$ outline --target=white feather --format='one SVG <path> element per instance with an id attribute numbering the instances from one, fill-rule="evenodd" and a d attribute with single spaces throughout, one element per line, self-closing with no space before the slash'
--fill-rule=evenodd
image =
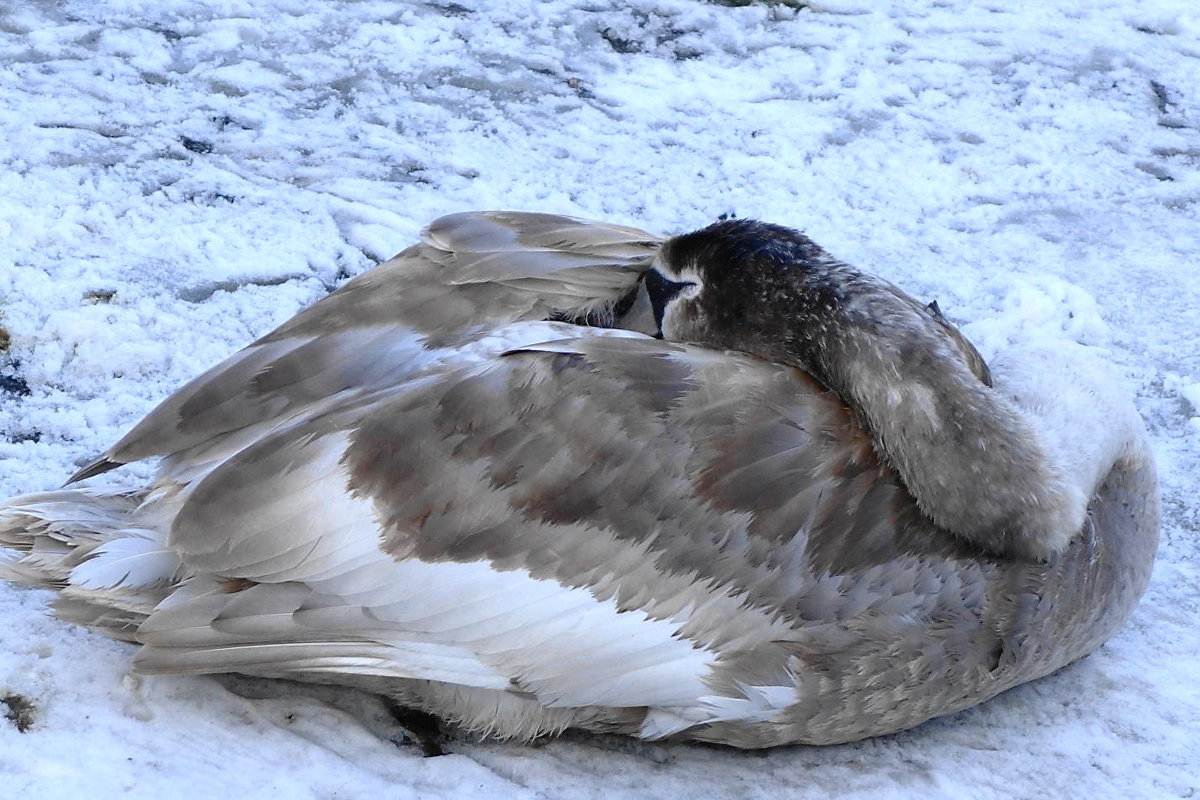
<path id="1" fill-rule="evenodd" d="M 445 681 L 444 665 L 411 658 L 413 645 L 441 646 L 476 659 L 474 678 L 463 682 L 482 688 L 502 688 L 515 683 L 549 706 L 693 705 L 712 691 L 705 683 L 715 656 L 679 634 L 682 622 L 653 619 L 643 612 L 621 612 L 613 598 L 599 600 L 588 591 L 534 578 L 525 570 L 497 571 L 486 563 L 427 563 L 413 559 L 396 561 L 379 550 L 379 526 L 372 503 L 349 495 L 339 456 L 349 442 L 346 434 L 332 434 L 306 446 L 272 500 L 266 500 L 251 526 L 221 531 L 223 539 L 202 542 L 203 554 L 195 555 L 198 542 L 176 541 L 188 565 L 265 583 L 238 593 L 201 593 L 188 600 L 179 594 L 159 608 L 140 629 L 150 647 L 210 647 L 217 641 L 254 646 L 295 637 L 302 641 L 329 636 L 388 645 L 391 673 Z M 353 619 L 308 610 L 335 601 L 355 607 Z M 279 650 L 228 650 L 230 658 L 276 658 Z M 159 659 L 152 649 L 139 661 L 143 668 L 156 670 Z M 222 668 L 219 657 L 205 655 L 202 669 Z M 347 642 L 344 652 L 353 653 L 356 645 Z"/>
<path id="2" fill-rule="evenodd" d="M 151 531 L 141 535 L 132 531 L 126 531 L 127 535 L 106 542 L 91 550 L 85 560 L 71 570 L 69 581 L 80 587 L 90 589 L 103 589 L 143 587 L 170 582 L 179 567 L 179 556 L 165 547 Z"/>

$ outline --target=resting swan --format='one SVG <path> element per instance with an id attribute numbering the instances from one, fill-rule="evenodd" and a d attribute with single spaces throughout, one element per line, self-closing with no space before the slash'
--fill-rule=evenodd
<path id="1" fill-rule="evenodd" d="M 0 544 L 15 551 L 3 568 L 9 580 L 58 588 L 57 615 L 140 645 L 133 665 L 142 673 L 239 673 L 365 687 L 479 733 L 528 738 L 572 727 L 655 739 L 669 737 L 755 748 L 795 743 L 830 744 L 892 732 L 970 706 L 1094 651 L 1125 620 L 1146 585 L 1158 538 L 1158 485 L 1145 431 L 1131 403 L 1084 348 L 1013 348 L 988 364 L 936 308 L 834 259 L 802 234 L 779 226 L 732 219 L 668 240 L 632 228 L 543 214 L 489 212 L 452 215 L 430 224 L 420 243 L 361 276 L 177 391 L 71 482 L 138 460 L 162 458 L 151 486 L 121 495 L 74 487 L 16 498 L 0 508 Z"/>

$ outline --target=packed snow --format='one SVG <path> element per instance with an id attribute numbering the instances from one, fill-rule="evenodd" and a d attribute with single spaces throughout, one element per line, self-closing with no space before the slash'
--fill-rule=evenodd
<path id="1" fill-rule="evenodd" d="M 733 213 L 798 226 L 834 253 L 939 304 L 989 354 L 1015 333 L 1063 337 L 1102 348 L 1135 395 L 1153 437 L 1165 499 L 1161 551 L 1150 590 L 1126 627 L 1089 659 L 974 709 L 895 735 L 846 746 L 755 752 L 577 736 L 530 745 L 456 740 L 445 757 L 424 759 L 371 697 L 260 682 L 138 677 L 129 671 L 132 648 L 47 616 L 48 593 L 0 584 L 0 796 L 29 798 L 214 796 L 323 798 L 384 797 L 1190 797 L 1200 790 L 1200 341 L 1200 12 L 1192 0 L 1054 0 L 1044 3 L 957 0 L 765 2 L 506 0 L 311 2 L 304 0 L 11 0 L 0 5 L 0 497 L 55 487 L 179 385 L 354 275 L 412 242 L 423 224 L 445 213 L 486 207 L 555 211 L 677 233 Z M 109 485 L 133 486 L 150 474 L 147 464 L 106 475 Z"/>

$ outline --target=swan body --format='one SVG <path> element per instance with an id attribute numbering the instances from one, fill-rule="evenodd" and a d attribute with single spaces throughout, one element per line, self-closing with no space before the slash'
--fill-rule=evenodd
<path id="1" fill-rule="evenodd" d="M 734 219 L 670 240 L 627 227 L 541 214 L 485 212 L 442 217 L 411 248 L 353 281 L 173 394 L 73 481 L 140 459 L 161 458 L 156 479 L 143 490 L 117 494 L 73 487 L 11 499 L 0 508 L 0 545 L 10 549 L 5 578 L 58 588 L 57 615 L 140 645 L 133 666 L 144 673 L 236 673 L 359 686 L 426 710 L 474 732 L 528 738 L 573 727 L 650 738 L 674 737 L 746 747 L 843 742 L 901 730 L 1049 673 L 1093 651 L 1122 624 L 1146 586 L 1157 542 L 1158 498 L 1154 465 L 1140 418 L 1096 356 L 1076 345 L 1014 347 L 987 363 L 937 309 L 836 260 L 787 228 Z"/>

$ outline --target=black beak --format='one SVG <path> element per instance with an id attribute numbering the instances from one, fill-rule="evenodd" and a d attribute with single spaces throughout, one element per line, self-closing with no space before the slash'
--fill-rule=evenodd
<path id="1" fill-rule="evenodd" d="M 671 300 L 685 288 L 696 285 L 691 282 L 675 282 L 669 280 L 656 270 L 652 269 L 645 274 L 645 283 L 660 339 L 662 334 L 662 325 L 665 308 Z"/>

